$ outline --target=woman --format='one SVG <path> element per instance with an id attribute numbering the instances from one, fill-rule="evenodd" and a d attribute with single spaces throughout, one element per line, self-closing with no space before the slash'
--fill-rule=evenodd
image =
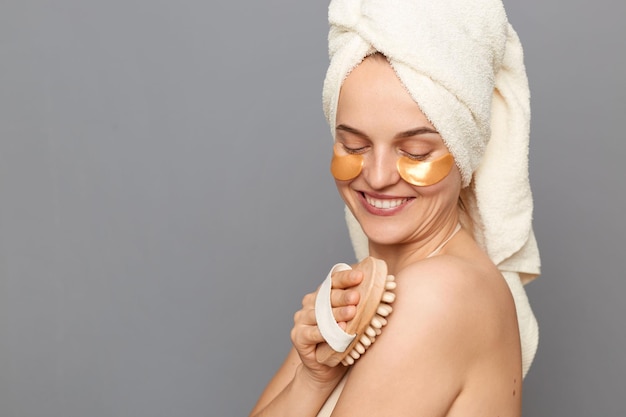
<path id="1" fill-rule="evenodd" d="M 250 414 L 254 416 L 379 415 L 410 416 L 520 416 L 522 379 L 531 362 L 536 344 L 536 325 L 521 285 L 539 273 L 539 260 L 531 226 L 532 203 L 527 174 L 528 92 L 519 42 L 504 13 L 501 3 L 495 0 L 465 1 L 368 1 L 340 0 L 332 2 L 329 9 L 331 62 L 324 85 L 324 109 L 335 139 L 335 159 L 357 156 L 361 166 L 348 178 L 336 178 L 337 188 L 349 211 L 348 220 L 358 259 L 368 255 L 384 260 L 397 282 L 394 310 L 382 335 L 352 367 L 321 365 L 316 359 L 316 347 L 324 341 L 317 324 L 314 292 L 305 296 L 292 331 L 293 348 Z M 354 317 L 356 307 L 361 301 L 354 288 L 364 277 L 357 271 L 333 273 L 331 299 L 335 321 L 343 325 Z M 450 155 L 455 162 L 444 169 L 432 170 Z M 406 175 L 412 165 L 421 167 L 414 176 Z"/>

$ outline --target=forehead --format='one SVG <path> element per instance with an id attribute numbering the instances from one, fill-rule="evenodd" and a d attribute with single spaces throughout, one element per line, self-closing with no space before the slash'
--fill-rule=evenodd
<path id="1" fill-rule="evenodd" d="M 341 87 L 337 109 L 336 125 L 345 124 L 367 130 L 374 130 L 385 128 L 385 130 L 402 131 L 419 127 L 434 128 L 401 82 L 392 67 L 384 58 L 374 57 L 368 57 L 359 64 L 347 77 Z"/>

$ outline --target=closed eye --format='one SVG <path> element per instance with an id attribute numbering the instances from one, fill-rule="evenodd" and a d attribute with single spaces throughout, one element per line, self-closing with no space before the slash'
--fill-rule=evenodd
<path id="1" fill-rule="evenodd" d="M 360 154 L 366 151 L 367 147 L 368 146 L 359 147 L 355 148 L 349 147 L 344 144 L 342 144 L 343 147 L 346 152 L 350 154 Z"/>
<path id="2" fill-rule="evenodd" d="M 414 154 L 406 152 L 403 151 L 402 154 L 409 159 L 416 161 L 423 161 L 427 159 L 431 155 L 430 152 L 425 154 Z"/>

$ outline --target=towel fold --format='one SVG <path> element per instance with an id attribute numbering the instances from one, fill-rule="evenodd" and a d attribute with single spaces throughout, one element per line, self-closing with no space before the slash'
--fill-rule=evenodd
<path id="1" fill-rule="evenodd" d="M 463 186 L 468 188 L 466 205 L 474 226 L 475 238 L 502 272 L 514 296 L 522 341 L 523 371 L 525 376 L 535 354 L 538 340 L 538 327 L 522 285 L 540 274 L 540 258 L 532 227 L 532 198 L 528 175 L 528 146 L 530 122 L 529 91 L 520 40 L 508 21 L 501 0 L 332 0 L 329 7 L 329 47 L 330 63 L 324 83 L 323 96 L 324 111 L 333 135 L 340 88 L 347 75 L 368 55 L 379 52 L 386 56 L 399 78 L 422 111 L 439 132 L 453 156 L 462 176 Z M 368 253 L 367 239 L 351 213 L 347 210 L 347 220 L 357 259 L 363 259 Z"/>

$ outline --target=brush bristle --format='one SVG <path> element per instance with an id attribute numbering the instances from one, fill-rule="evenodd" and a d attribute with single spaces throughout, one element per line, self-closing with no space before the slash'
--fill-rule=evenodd
<path id="1" fill-rule="evenodd" d="M 354 364 L 374 342 L 377 336 L 382 335 L 382 328 L 388 323 L 386 318 L 392 311 L 392 307 L 389 305 L 395 301 L 395 295 L 392 291 L 396 289 L 395 277 L 392 275 L 387 275 L 385 285 L 385 291 L 382 296 L 381 301 L 374 316 L 371 320 L 369 325 L 362 336 L 349 353 L 341 362 L 345 366 L 350 366 Z"/>

